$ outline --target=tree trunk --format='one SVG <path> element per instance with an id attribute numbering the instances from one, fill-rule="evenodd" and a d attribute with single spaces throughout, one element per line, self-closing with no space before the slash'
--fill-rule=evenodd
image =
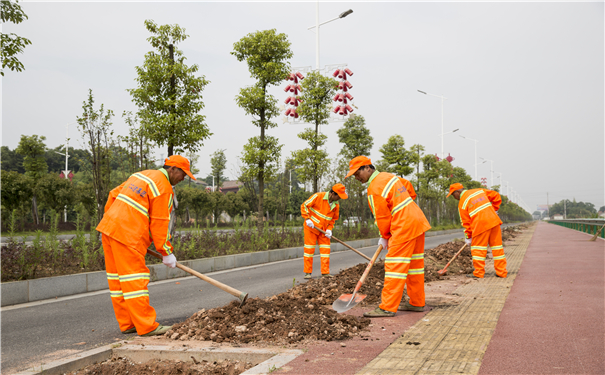
<path id="1" fill-rule="evenodd" d="M 315 163 L 315 172 L 313 176 L 313 192 L 315 193 L 319 191 L 318 184 L 319 177 L 317 171 L 317 166 Z M 317 141 L 318 133 L 319 123 L 320 122 L 316 121 L 315 126 L 315 131 L 316 137 L 315 141 L 313 145 L 313 150 L 314 160 L 317 150 Z"/>
<path id="2" fill-rule="evenodd" d="M 37 204 L 36 194 L 34 192 L 32 200 L 32 214 L 33 220 L 36 225 L 39 225 L 39 218 Z"/>

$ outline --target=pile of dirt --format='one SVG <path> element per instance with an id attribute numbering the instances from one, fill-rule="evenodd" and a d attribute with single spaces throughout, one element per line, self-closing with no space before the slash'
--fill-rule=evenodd
<path id="1" fill-rule="evenodd" d="M 101 363 L 88 366 L 80 371 L 70 373 L 73 375 L 125 375 L 129 374 L 148 375 L 172 375 L 176 374 L 183 375 L 203 374 L 214 375 L 238 375 L 255 366 L 251 363 L 242 363 L 238 361 L 232 361 L 226 360 L 219 362 L 198 361 L 192 357 L 193 361 L 188 362 L 169 360 L 153 360 L 143 363 L 138 363 L 134 362 L 129 359 L 120 357 L 115 357 Z"/>
<path id="2" fill-rule="evenodd" d="M 358 334 L 370 324 L 370 319 L 335 313 L 331 308 L 332 303 L 343 294 L 352 293 L 366 268 L 368 263 L 361 263 L 353 267 L 343 270 L 332 278 L 313 279 L 296 286 L 288 291 L 265 299 L 255 298 L 249 299 L 243 307 L 239 308 L 239 301 L 234 301 L 223 307 L 199 311 L 184 322 L 175 325 L 165 335 L 174 340 L 201 340 L 205 341 L 239 343 L 262 342 L 276 344 L 289 344 L 308 339 L 329 341 L 346 339 Z M 438 275 L 437 271 L 441 270 L 460 249 L 464 245 L 464 241 L 455 241 L 440 245 L 433 249 L 425 250 L 425 283 L 446 279 L 452 274 L 473 273 L 471 248 L 468 245 L 449 267 L 445 276 Z M 384 279 L 384 260 L 379 260 L 372 268 L 359 292 L 367 297 L 357 305 L 362 307 L 376 305 L 380 302 Z M 509 240 L 520 232 L 520 228 L 507 228 L 504 232 Z"/>

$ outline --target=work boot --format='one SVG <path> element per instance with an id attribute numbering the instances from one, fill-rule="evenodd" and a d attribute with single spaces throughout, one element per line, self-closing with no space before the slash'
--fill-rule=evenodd
<path id="1" fill-rule="evenodd" d="M 136 327 L 133 327 L 124 331 L 122 331 L 122 334 L 127 334 L 136 333 Z"/>
<path id="2" fill-rule="evenodd" d="M 310 279 L 312 278 L 312 274 L 310 273 L 305 273 L 304 279 Z"/>
<path id="3" fill-rule="evenodd" d="M 160 324 L 156 329 L 148 333 L 139 336 L 142 336 L 147 337 L 152 336 L 162 335 L 164 334 L 171 329 L 171 326 L 164 326 Z"/>
<path id="4" fill-rule="evenodd" d="M 322 274 L 322 278 L 325 277 L 330 278 L 334 277 L 334 276 L 328 273 L 329 274 Z"/>
<path id="5" fill-rule="evenodd" d="M 480 278 L 471 273 L 472 274 L 467 274 L 466 277 L 474 279 L 480 279 Z"/>
<path id="6" fill-rule="evenodd" d="M 420 312 L 424 311 L 424 306 L 417 306 L 411 305 L 407 300 L 404 304 L 400 304 L 398 308 L 398 311 L 411 311 Z"/>
<path id="7" fill-rule="evenodd" d="M 378 306 L 375 310 L 368 312 L 366 312 L 362 315 L 365 317 L 372 317 L 370 318 L 377 317 L 391 317 L 395 316 L 395 312 L 392 312 L 384 310 L 379 307 Z"/>

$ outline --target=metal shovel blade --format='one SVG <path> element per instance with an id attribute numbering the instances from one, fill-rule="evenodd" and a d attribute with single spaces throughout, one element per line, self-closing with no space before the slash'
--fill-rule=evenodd
<path id="1" fill-rule="evenodd" d="M 354 299 L 352 301 L 353 295 L 351 294 L 342 294 L 338 299 L 333 302 L 332 307 L 336 312 L 341 313 L 346 311 L 356 306 L 361 301 L 366 298 L 366 295 L 360 294 L 355 295 Z"/>

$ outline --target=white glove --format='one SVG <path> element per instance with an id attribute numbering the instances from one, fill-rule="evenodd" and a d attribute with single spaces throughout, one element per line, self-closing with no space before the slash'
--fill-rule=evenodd
<path id="1" fill-rule="evenodd" d="M 465 240 L 465 244 L 467 245 L 471 245 L 472 239 L 473 238 L 468 238 L 466 239 Z"/>
<path id="2" fill-rule="evenodd" d="M 332 231 L 328 229 L 328 230 L 325 231 L 325 236 L 330 239 L 332 235 Z"/>
<path id="3" fill-rule="evenodd" d="M 307 219 L 306 221 L 306 225 L 311 228 L 314 228 L 314 225 L 311 219 Z"/>
<path id="4" fill-rule="evenodd" d="M 384 238 L 380 238 L 378 243 L 380 246 L 381 244 L 384 250 L 388 249 L 388 240 Z"/>
<path id="5" fill-rule="evenodd" d="M 177 261 L 175 256 L 173 255 L 175 254 L 171 254 L 167 256 L 163 256 L 163 264 L 171 268 L 175 268 L 176 266 Z"/>

